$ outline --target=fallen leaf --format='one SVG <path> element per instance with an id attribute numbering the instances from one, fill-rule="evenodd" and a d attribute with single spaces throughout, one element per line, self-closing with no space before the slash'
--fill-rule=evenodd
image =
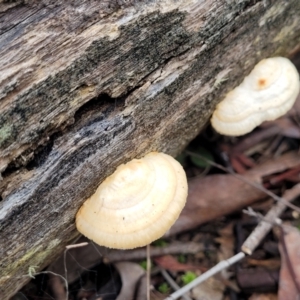
<path id="1" fill-rule="evenodd" d="M 217 300 L 222 300 L 225 288 L 225 286 L 222 282 L 218 280 L 213 277 L 212 277 L 210 278 L 209 278 L 204 282 L 193 288 L 191 293 L 193 297 L 193 299 L 198 300 L 212 300 L 210 299 Z"/>
<path id="2" fill-rule="evenodd" d="M 272 158 L 259 165 L 258 165 L 254 168 L 248 171 L 247 174 L 255 174 L 261 177 L 265 177 L 270 175 L 276 173 L 282 172 L 286 170 L 294 167 L 299 164 L 300 164 L 300 156 L 296 151 L 293 151 L 286 153 L 281 156 L 277 158 Z"/>
<path id="3" fill-rule="evenodd" d="M 264 193 L 253 188 L 253 187 L 231 175 L 212 175 L 200 179 L 196 178 L 189 180 L 188 195 L 187 203 L 180 216 L 173 226 L 171 228 L 168 234 L 175 234 L 194 228 L 199 225 L 242 208 L 260 199 L 264 196 Z M 248 176 L 247 179 L 251 181 L 257 181 L 261 178 L 258 176 Z"/>
<path id="4" fill-rule="evenodd" d="M 120 274 L 122 283 L 122 287 L 120 292 L 116 300 L 134 299 L 139 300 L 138 298 L 135 298 L 136 291 L 138 290 L 141 278 L 145 275 L 145 270 L 139 265 L 135 263 L 127 262 L 120 262 L 115 264 L 114 265 L 116 269 L 117 269 Z"/>
<path id="5" fill-rule="evenodd" d="M 145 273 L 141 278 L 139 282 L 139 284 L 137 288 L 136 296 L 136 300 L 140 300 L 147 299 L 147 289 L 149 289 L 150 288 L 150 299 L 155 300 L 152 297 L 151 292 L 152 292 L 150 287 L 148 287 L 147 284 L 147 277 Z"/>
<path id="6" fill-rule="evenodd" d="M 229 174 L 219 175 L 212 175 L 202 178 L 193 178 L 189 180 L 188 198 L 186 205 L 178 219 L 166 235 L 173 235 L 196 227 L 199 225 L 231 213 L 262 199 L 265 197 L 265 193 L 257 189 L 245 182 Z M 269 160 L 262 164 L 255 167 L 248 171 L 243 175 L 246 180 L 253 182 L 260 183 L 263 177 L 286 170 L 300 164 L 300 156 L 295 152 L 290 152 L 278 158 Z"/>
<path id="7" fill-rule="evenodd" d="M 235 242 L 235 238 L 233 232 L 233 223 L 229 223 L 227 226 L 219 230 L 219 232 L 218 232 L 220 236 L 216 238 L 215 239 L 216 242 L 220 243 L 220 246 L 218 252 L 218 261 L 220 261 L 228 259 L 232 257 L 235 253 L 234 254 Z"/>
<path id="8" fill-rule="evenodd" d="M 240 268 L 236 274 L 236 278 L 240 288 L 245 291 L 252 292 L 268 292 L 272 291 L 276 289 L 278 283 L 279 273 L 277 270 L 267 270 L 263 268 L 254 268 L 244 269 Z"/>
<path id="9" fill-rule="evenodd" d="M 272 293 L 263 294 L 259 294 L 255 293 L 250 296 L 249 300 L 277 300 L 278 298 L 276 294 Z"/>
<path id="10" fill-rule="evenodd" d="M 265 260 L 258 259 L 254 259 L 250 257 L 247 257 L 246 262 L 250 267 L 263 267 L 269 270 L 278 270 L 280 267 L 280 260 L 276 258 L 272 259 L 263 259 Z"/>
<path id="11" fill-rule="evenodd" d="M 280 300 L 290 300 L 299 299 L 300 295 L 300 255 L 299 251 L 300 247 L 300 233 L 298 229 L 294 227 L 284 225 L 283 230 L 284 234 L 280 238 L 279 248 L 281 256 L 281 264 L 279 286 L 279 290 L 278 295 Z"/>

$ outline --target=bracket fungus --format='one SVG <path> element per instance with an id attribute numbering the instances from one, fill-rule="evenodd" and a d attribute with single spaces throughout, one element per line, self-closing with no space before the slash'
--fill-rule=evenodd
<path id="1" fill-rule="evenodd" d="M 111 248 L 124 249 L 129 249 L 144 246 L 159 238 L 171 227 L 178 217 L 185 204 L 187 196 L 187 181 L 185 173 L 181 165 L 172 157 L 163 153 L 153 152 L 140 159 L 135 159 L 125 164 L 120 165 L 113 174 L 105 179 L 96 190 L 95 194 L 85 201 L 76 216 L 76 226 L 78 231 L 98 244 Z"/>
<path id="2" fill-rule="evenodd" d="M 299 79 L 299 75 L 294 65 L 287 58 L 279 57 L 264 59 L 257 64 L 251 72 L 240 85 L 227 94 L 224 100 L 218 104 L 212 116 L 211 123 L 214 129 L 221 134 L 232 136 L 238 136 L 250 132 L 264 121 L 268 121 L 273 120 L 285 114 L 293 105 L 296 99 L 300 89 Z"/>

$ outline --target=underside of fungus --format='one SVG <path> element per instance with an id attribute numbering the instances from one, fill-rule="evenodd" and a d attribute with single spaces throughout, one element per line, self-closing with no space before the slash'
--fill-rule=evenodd
<path id="1" fill-rule="evenodd" d="M 120 165 L 113 174 L 104 180 L 97 189 L 94 195 L 87 199 L 78 212 L 76 216 L 76 226 L 78 231 L 98 244 L 111 248 L 124 249 L 129 249 L 144 246 L 159 238 L 171 227 L 178 217 L 185 204 L 187 196 L 187 181 L 185 173 L 182 167 L 175 159 L 168 155 L 161 153 L 153 152 L 140 159 L 134 159 L 126 164 Z"/>
<path id="2" fill-rule="evenodd" d="M 216 131 L 222 134 L 232 136 L 238 136 L 250 132 L 264 121 L 274 120 L 283 115 L 292 107 L 296 99 L 300 89 L 299 79 L 299 75 L 294 65 L 288 59 L 281 57 L 274 57 L 260 61 L 240 85 L 226 95 L 225 99 L 218 104 L 211 119 L 211 124 Z"/>

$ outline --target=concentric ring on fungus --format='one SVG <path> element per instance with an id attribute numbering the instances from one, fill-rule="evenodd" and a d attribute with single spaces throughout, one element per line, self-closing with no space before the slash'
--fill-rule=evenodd
<path id="1" fill-rule="evenodd" d="M 97 189 L 94 195 L 87 199 L 78 212 L 76 216 L 76 226 L 78 231 L 98 244 L 111 248 L 124 249 L 129 249 L 144 246 L 159 238 L 171 227 L 178 217 L 185 204 L 187 196 L 187 181 L 185 173 L 181 165 L 172 157 L 163 153 L 153 152 L 140 159 L 135 159 L 125 164 L 120 165 L 113 174 L 104 180 Z"/>

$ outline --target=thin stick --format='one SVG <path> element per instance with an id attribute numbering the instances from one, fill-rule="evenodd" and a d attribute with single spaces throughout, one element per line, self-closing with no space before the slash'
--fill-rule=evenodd
<path id="1" fill-rule="evenodd" d="M 59 276 L 65 279 L 64 281 L 65 281 L 66 289 L 66 299 L 68 299 L 68 288 L 67 273 L 66 258 L 66 254 L 69 249 L 72 249 L 82 247 L 88 245 L 87 241 L 82 243 L 70 245 L 67 245 L 64 251 L 64 264 L 65 278 L 63 276 L 59 275 L 56 276 Z M 50 272 L 52 271 L 48 271 L 46 272 Z"/>
<path id="2" fill-rule="evenodd" d="M 66 248 L 65 251 L 72 249 L 81 247 L 89 245 L 89 243 L 87 242 L 83 242 L 81 243 L 68 245 L 64 248 Z"/>
<path id="3" fill-rule="evenodd" d="M 165 279 L 173 289 L 173 290 L 177 291 L 180 290 L 180 286 L 178 286 L 178 285 L 169 274 L 166 270 L 161 268 L 160 271 L 163 276 Z M 187 295 L 182 295 L 182 298 L 185 300 L 193 300 Z"/>
<path id="4" fill-rule="evenodd" d="M 245 253 L 241 252 L 234 256 L 229 259 L 221 261 L 215 266 L 206 272 L 201 275 L 191 282 L 177 291 L 173 293 L 168 297 L 164 300 L 175 300 L 182 296 L 186 293 L 193 288 L 224 269 L 225 269 L 239 261 L 245 257 Z"/>
<path id="5" fill-rule="evenodd" d="M 162 256 L 168 254 L 195 254 L 206 249 L 213 251 L 216 248 L 212 246 L 205 247 L 203 243 L 194 242 L 190 242 L 182 243 L 174 241 L 164 247 L 160 247 L 150 246 L 151 257 Z M 137 248 L 130 251 L 124 251 L 120 252 L 120 250 L 110 249 L 108 253 L 105 254 L 105 261 L 110 263 L 115 262 L 129 260 L 145 260 L 147 256 L 145 255 L 147 254 L 144 248 Z"/>
<path id="6" fill-rule="evenodd" d="M 151 268 L 150 251 L 150 245 L 149 243 L 146 247 L 147 265 L 147 300 L 150 300 L 150 280 Z"/>
<path id="7" fill-rule="evenodd" d="M 282 202 L 277 202 L 269 211 L 260 223 L 259 223 L 246 240 L 241 247 L 242 251 L 249 255 L 251 255 L 255 249 L 260 243 L 265 236 L 266 236 L 273 226 L 276 220 L 280 215 L 286 208 L 286 204 Z M 291 201 L 300 195 L 300 184 L 296 184 L 293 188 L 288 190 L 284 192 L 284 197 L 287 201 Z"/>
<path id="8" fill-rule="evenodd" d="M 35 275 L 46 274 L 51 274 L 51 275 L 60 277 L 64 282 L 66 287 L 66 300 L 68 300 L 68 284 L 67 279 L 63 277 L 64 276 L 58 274 L 51 271 L 42 271 L 37 273 L 33 274 Z"/>
<path id="9" fill-rule="evenodd" d="M 287 201 L 282 197 L 277 196 L 277 195 L 263 187 L 262 185 L 248 180 L 243 176 L 236 173 L 226 168 L 221 165 L 214 162 L 208 159 L 207 159 L 201 155 L 190 151 L 186 151 L 187 154 L 195 156 L 200 158 L 204 160 L 210 164 L 224 171 L 224 172 L 228 173 L 246 183 L 252 186 L 268 195 L 275 200 L 279 202 L 282 202 L 287 206 L 296 211 L 300 213 L 300 208 L 292 204 Z"/>

